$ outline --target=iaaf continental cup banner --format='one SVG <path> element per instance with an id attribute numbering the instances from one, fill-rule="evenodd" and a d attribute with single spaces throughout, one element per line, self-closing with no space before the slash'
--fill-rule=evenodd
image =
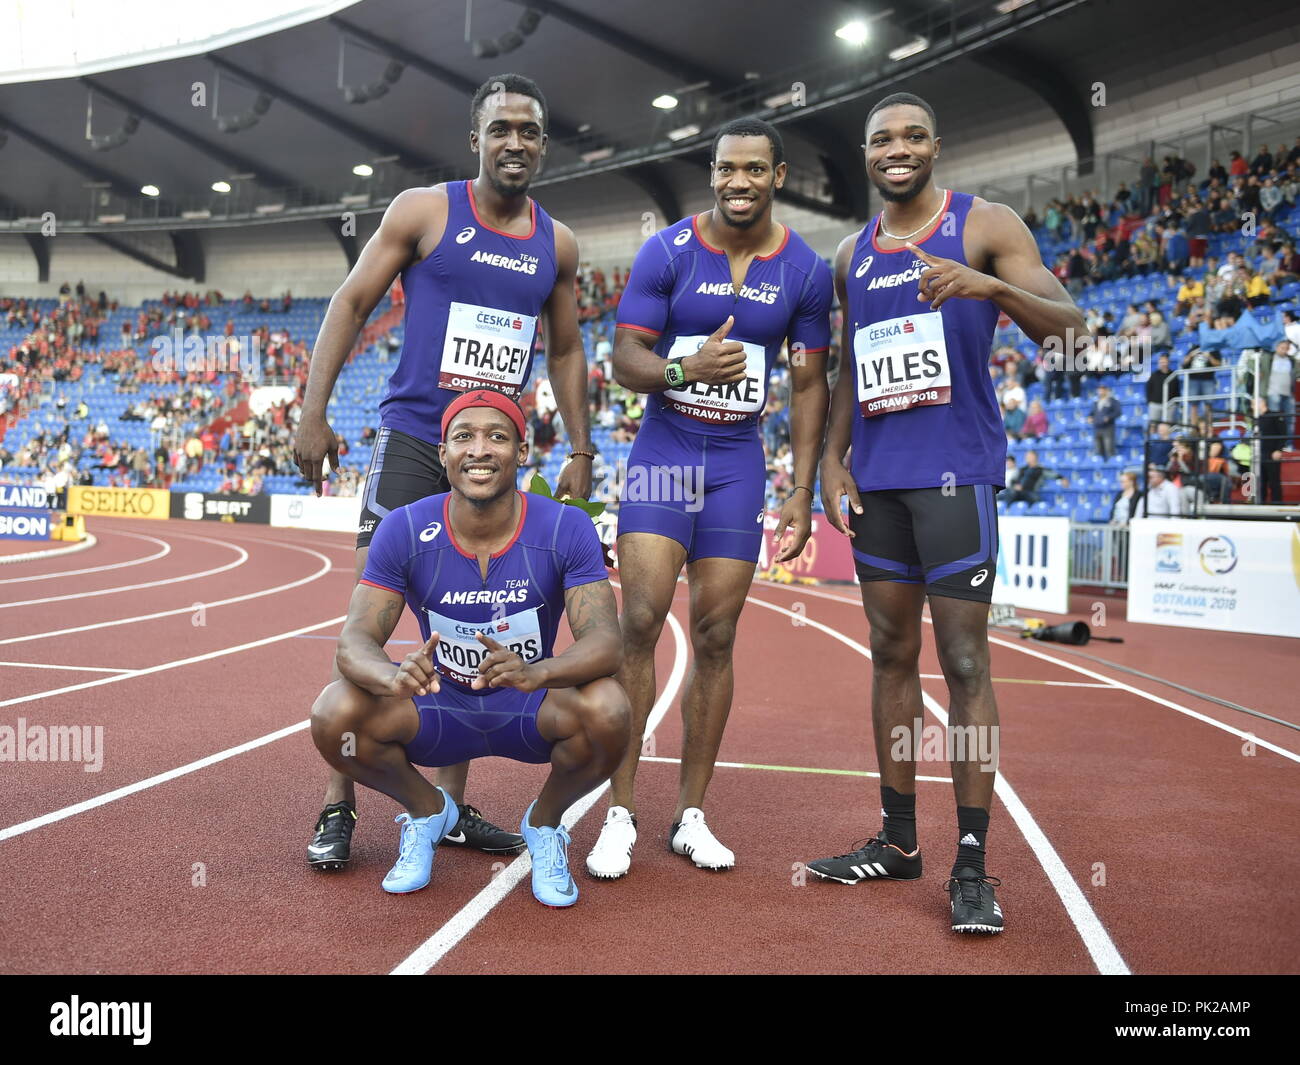
<path id="1" fill-rule="evenodd" d="M 1300 637 L 1300 526 L 1288 522 L 1154 519 L 1135 519 L 1130 528 L 1128 611 L 1129 621 L 1235 632 Z"/>
<path id="2" fill-rule="evenodd" d="M 800 556 L 782 565 L 793 577 L 850 582 L 855 579 L 853 561 L 849 539 L 834 529 L 823 513 L 813 513 L 812 518 L 812 532 Z M 763 523 L 764 533 L 758 566 L 764 570 L 769 568 L 776 553 L 772 551 L 772 538 L 779 524 L 779 511 L 768 511 L 764 516 Z M 793 537 L 793 532 L 787 532 L 786 538 Z"/>
<path id="3" fill-rule="evenodd" d="M 1070 520 L 1064 517 L 999 516 L 998 521 L 999 544 L 993 595 L 993 602 L 1011 604 L 1018 607 L 1066 615 L 1069 610 L 1069 562 Z"/>

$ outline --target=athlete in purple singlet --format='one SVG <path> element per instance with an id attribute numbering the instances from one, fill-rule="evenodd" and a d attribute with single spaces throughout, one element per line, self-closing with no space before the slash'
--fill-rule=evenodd
<path id="1" fill-rule="evenodd" d="M 517 398 L 531 372 L 534 335 L 544 322 L 548 373 L 576 456 L 561 473 L 556 495 L 588 496 L 592 457 L 586 396 L 587 365 L 578 326 L 574 281 L 579 256 L 573 234 L 526 194 L 545 154 L 547 110 L 543 95 L 531 80 L 510 74 L 487 79 L 472 99 L 470 147 L 480 157 L 477 179 L 403 191 L 387 209 L 380 225 L 329 306 L 313 355 L 294 444 L 301 473 L 321 491 L 325 456 L 338 469 L 336 438 L 326 419 L 326 406 L 341 368 L 367 318 L 400 272 L 406 298 L 404 344 L 380 408 L 380 426 L 364 487 L 354 572 L 361 576 L 373 532 L 385 514 L 425 496 L 447 491 L 448 484 L 439 455 L 441 414 L 451 400 L 471 387 L 493 387 Z M 307 858 L 318 871 L 346 866 L 356 813 L 352 780 L 332 772 Z M 463 812 L 445 842 L 497 853 L 517 851 L 524 839 L 492 824 L 464 801 L 466 765 L 441 769 L 438 776 Z"/>
<path id="2" fill-rule="evenodd" d="M 533 893 L 553 908 L 573 905 L 579 894 L 566 860 L 569 837 L 560 819 L 569 806 L 606 780 L 625 750 L 628 732 L 627 698 L 613 677 L 622 655 L 616 605 L 593 524 L 583 510 L 516 490 L 517 473 L 528 455 L 523 414 L 512 400 L 496 390 L 475 389 L 454 400 L 443 413 L 444 440 L 440 448 L 452 490 L 395 509 L 383 519 L 374 538 L 363 576 L 355 589 L 336 655 L 341 677 L 324 690 L 312 708 L 312 736 L 322 756 L 341 774 L 391 796 L 405 807 L 399 859 L 382 883 L 389 893 L 411 893 L 428 885 L 436 848 L 460 815 L 454 798 L 425 779 L 414 766 L 444 766 L 487 755 L 552 766 L 550 776 L 521 822 L 532 859 Z M 396 665 L 384 649 L 406 605 L 415 613 L 425 644 Z M 566 612 L 575 642 L 559 656 L 553 650 L 561 614 Z"/>
<path id="3" fill-rule="evenodd" d="M 990 678 L 987 621 L 997 555 L 996 489 L 1003 486 L 1007 440 L 987 367 L 999 310 L 1009 315 L 1034 342 L 1086 333 L 1081 313 L 1043 262 L 1029 230 L 1009 207 L 934 186 L 931 177 L 940 146 L 933 109 L 918 97 L 900 92 L 880 101 L 866 120 L 866 174 L 885 202 L 884 211 L 842 242 L 836 257 L 836 287 L 843 312 L 842 357 L 821 469 L 823 500 L 828 519 L 851 539 L 872 648 L 872 710 L 885 828 L 849 853 L 807 864 L 816 876 L 852 884 L 871 879 L 917 879 L 922 874 L 915 815 L 915 757 L 922 739 L 911 735 L 924 716 L 919 671 L 923 604 L 929 600 L 937 650 L 949 692 L 949 718 L 950 755 L 957 808 L 957 855 L 948 884 L 953 931 L 998 933 L 1004 918 L 985 868 L 985 848 L 996 770 L 998 715 Z M 851 505 L 847 529 L 840 511 L 845 495 Z"/>
<path id="4" fill-rule="evenodd" d="M 730 869 L 736 858 L 711 832 L 701 811 L 732 701 L 734 633 L 760 554 L 767 477 L 758 424 L 781 346 L 789 343 L 792 399 L 791 429 L 797 487 L 782 511 L 777 538 L 791 525 L 796 533 L 777 561 L 797 557 L 810 535 L 813 480 L 829 401 L 824 358 L 829 345 L 830 268 L 796 234 L 770 217 L 774 193 L 785 180 L 781 135 L 767 123 L 743 118 L 722 127 L 714 140 L 712 170 L 715 209 L 677 222 L 648 239 L 635 260 L 619 308 L 614 370 L 621 385 L 650 396 L 632 451 L 620 501 L 618 541 L 625 661 L 619 676 L 633 707 L 632 737 L 625 760 L 612 779 L 611 805 L 600 837 L 586 862 L 592 875 L 613 879 L 628 872 L 636 833 L 633 788 L 646 723 L 656 692 L 654 653 L 684 563 L 690 584 L 690 624 L 694 661 L 682 694 L 684 733 L 678 799 L 669 834 L 670 847 L 704 869 Z"/>

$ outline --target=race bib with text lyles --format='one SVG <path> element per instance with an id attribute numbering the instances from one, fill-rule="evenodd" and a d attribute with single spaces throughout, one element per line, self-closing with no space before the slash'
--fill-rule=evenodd
<path id="1" fill-rule="evenodd" d="M 438 673 L 469 687 L 478 675 L 481 663 L 492 652 L 476 638 L 481 631 L 504 647 L 518 654 L 528 663 L 541 660 L 543 647 L 538 613 L 535 608 L 478 623 L 444 617 L 426 608 L 426 614 L 432 631 L 439 634 L 435 663 Z"/>
<path id="2" fill-rule="evenodd" d="M 767 384 L 766 352 L 762 345 L 737 340 L 746 355 L 746 378 L 736 384 L 709 384 L 702 382 L 692 382 L 679 388 L 670 388 L 662 393 L 664 399 L 674 411 L 697 419 L 718 423 L 740 422 L 762 410 L 766 398 Z M 693 355 L 709 340 L 709 336 L 677 336 L 666 358 L 671 359 Z"/>
<path id="3" fill-rule="evenodd" d="M 527 376 L 536 328 L 536 318 L 519 313 L 452 301 L 449 307 L 438 385 L 446 390 L 465 391 L 484 386 L 497 388 L 516 396 L 521 393 Z"/>
<path id="4" fill-rule="evenodd" d="M 857 397 L 862 415 L 866 417 L 928 405 L 947 404 L 951 399 L 951 377 L 941 312 L 934 311 L 877 322 L 858 328 L 854 336 L 854 347 Z"/>

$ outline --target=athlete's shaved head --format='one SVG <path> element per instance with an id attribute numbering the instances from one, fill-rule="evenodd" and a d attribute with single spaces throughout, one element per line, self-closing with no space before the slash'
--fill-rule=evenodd
<path id="1" fill-rule="evenodd" d="M 480 86 L 474 95 L 471 106 L 471 129 L 476 132 L 480 127 L 483 107 L 485 102 L 489 97 L 500 94 L 516 94 L 530 97 L 538 102 L 542 113 L 542 127 L 545 132 L 548 120 L 548 110 L 545 98 L 537 84 L 529 78 L 513 73 L 492 76 Z"/>
<path id="2" fill-rule="evenodd" d="M 783 141 L 777 129 L 769 123 L 757 118 L 739 118 L 731 121 L 723 125 L 716 134 L 711 149 L 710 162 L 716 162 L 719 143 L 725 136 L 750 137 L 766 137 L 771 145 L 773 167 L 779 166 L 785 159 Z"/>
<path id="3" fill-rule="evenodd" d="M 937 134 L 937 121 L 934 110 L 925 100 L 911 93 L 900 92 L 891 94 L 880 101 L 873 107 L 867 118 L 865 125 L 866 136 L 870 136 L 874 116 L 880 111 L 888 107 L 902 105 L 914 106 L 924 111 L 928 117 L 930 125 L 930 131 L 932 135 Z"/>

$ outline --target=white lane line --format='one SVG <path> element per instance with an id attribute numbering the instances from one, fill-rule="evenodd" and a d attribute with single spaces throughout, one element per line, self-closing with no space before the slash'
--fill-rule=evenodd
<path id="1" fill-rule="evenodd" d="M 1120 680 L 1113 679 L 1063 658 L 1059 658 L 1026 646 L 990 636 L 990 642 L 1016 650 L 1022 653 L 1054 663 L 1081 674 L 1105 681 L 1108 686 L 1126 691 L 1212 726 L 1243 740 L 1248 739 L 1256 745 L 1267 749 L 1300 764 L 1300 754 L 1260 738 L 1249 732 L 1242 730 L 1175 702 L 1137 688 Z"/>
<path id="2" fill-rule="evenodd" d="M 781 766 L 747 763 L 723 762 L 715 762 L 715 768 L 729 768 L 801 773 L 841 776 L 879 778 L 879 773 L 868 771 L 838 770 L 810 767 Z M 681 764 L 681 758 L 642 755 L 639 761 L 669 764 Z M 952 783 L 952 778 L 917 775 L 915 779 L 919 782 Z"/>
<path id="3" fill-rule="evenodd" d="M 49 548 L 8 555 L 0 555 L 0 565 L 28 562 L 45 561 L 90 549 L 97 544 L 97 538 L 92 534 L 86 534 L 81 542 L 70 543 L 65 546 L 56 548 Z"/>
<path id="4" fill-rule="evenodd" d="M 0 701 L 0 708 L 27 703 L 59 695 L 135 678 L 221 657 L 282 640 L 329 625 L 337 625 L 346 620 L 346 615 L 261 639 L 153 666 L 135 669 L 115 675 L 64 687 Z"/>
<path id="5" fill-rule="evenodd" d="M 148 535 L 116 530 L 101 531 L 101 535 L 115 535 L 150 541 L 160 546 L 161 550 L 151 555 L 116 563 L 74 570 L 62 571 L 0 580 L 0 585 L 54 579 L 134 566 L 153 561 L 166 556 L 172 549 L 169 543 Z"/>
<path id="6" fill-rule="evenodd" d="M 1104 975 L 1129 975 L 1130 971 L 1094 910 L 1057 853 L 1001 771 L 996 774 L 995 791 L 1008 810 L 1045 872 L 1100 973 Z M 871 660 L 871 653 L 866 647 L 822 623 L 769 602 L 750 596 L 748 601 L 820 630 Z M 922 688 L 923 703 L 946 729 L 948 723 L 948 713 Z"/>
<path id="7" fill-rule="evenodd" d="M 97 623 L 0 640 L 0 645 L 12 644 L 111 627 L 115 627 L 182 614 L 192 614 L 196 607 L 192 605 L 133 617 L 109 620 Z M 204 610 L 246 601 L 293 589 L 316 580 L 330 571 L 331 564 L 329 559 L 314 550 L 287 543 L 275 545 L 315 556 L 322 564 L 320 568 L 306 577 L 267 589 L 230 598 L 202 603 Z"/>
<path id="8" fill-rule="evenodd" d="M 308 719 L 237 746 L 154 776 L 1 830 L 0 841 L 13 837 L 96 808 L 194 772 L 308 728 L 310 723 Z"/>
<path id="9" fill-rule="evenodd" d="M 435 933 L 392 970 L 389 975 L 421 975 L 432 968 L 485 918 L 531 871 L 531 860 L 526 850 L 470 900 Z M 688 655 L 685 632 L 671 611 L 666 617 L 675 640 L 675 655 L 673 668 L 662 692 L 652 708 L 647 724 L 647 734 L 652 734 L 674 701 L 685 674 Z M 564 826 L 572 828 L 610 788 L 607 782 L 570 807 L 563 819 Z"/>
<path id="10" fill-rule="evenodd" d="M 243 565 L 249 558 L 248 552 L 236 544 L 220 541 L 209 541 L 223 548 L 234 550 L 238 556 L 235 560 L 224 565 L 201 571 L 137 584 L 90 591 L 80 591 L 63 595 L 0 604 L 0 609 L 28 606 L 76 599 L 77 600 L 192 581 L 225 572 Z"/>
<path id="11" fill-rule="evenodd" d="M 1126 691 L 1212 726 L 1244 740 L 1248 739 L 1258 746 L 1263 747 L 1296 762 L 1300 762 L 1300 754 L 1259 738 L 1254 734 L 1236 728 L 1224 722 L 1142 689 L 1077 664 L 1064 658 L 1057 657 L 1020 643 L 1002 639 L 990 634 L 988 641 L 1049 662 L 1102 682 L 1101 687 L 1109 687 Z M 858 601 L 804 587 L 777 585 L 764 582 L 765 587 L 808 593 L 852 605 L 860 605 Z M 924 615 L 923 622 L 933 626 L 932 618 Z M 1050 682 L 1062 687 L 1066 682 Z"/>
<path id="12" fill-rule="evenodd" d="M 21 662 L 0 661 L 0 666 L 9 667 L 40 669 L 51 669 L 65 671 L 80 671 L 110 673 L 123 673 L 132 672 L 128 669 L 104 667 L 75 666 L 52 664 Z"/>
<path id="13" fill-rule="evenodd" d="M 304 720 L 237 746 L 143 780 L 0 830 L 0 841 L 28 832 L 188 774 L 308 728 L 311 720 Z M 81 689 L 163 671 L 265 645 L 295 636 L 299 633 L 340 623 L 341 617 L 322 622 L 249 643 L 116 676 L 109 677 L 60 690 L 65 691 Z M 29 701 L 29 699 L 9 700 L 0 706 Z"/>
<path id="14" fill-rule="evenodd" d="M 1026 678 L 992 677 L 992 682 L 998 683 L 1036 684 L 1050 686 L 1098 689 L 1110 689 L 1113 685 L 1102 683 L 1066 681 L 1056 681 Z M 921 673 L 920 679 L 945 680 L 943 674 L 929 674 Z"/>

